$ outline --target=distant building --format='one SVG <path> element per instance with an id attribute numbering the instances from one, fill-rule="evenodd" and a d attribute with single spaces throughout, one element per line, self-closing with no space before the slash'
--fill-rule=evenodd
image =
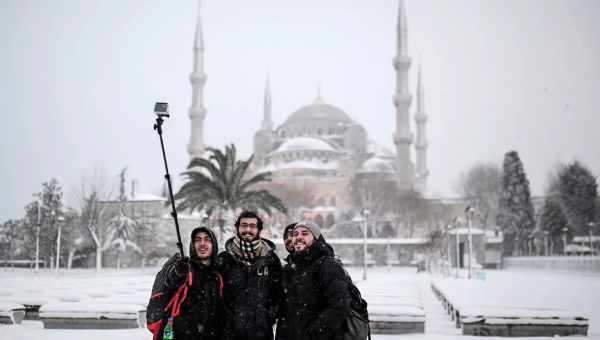
<path id="1" fill-rule="evenodd" d="M 469 258 L 469 233 L 471 236 L 472 251 L 471 262 L 472 269 L 485 268 L 501 268 L 502 264 L 502 250 L 503 234 L 497 228 L 493 230 L 484 230 L 476 228 L 471 228 L 470 233 L 467 227 L 461 226 L 448 230 L 446 237 L 447 251 L 449 255 L 449 260 L 451 268 L 456 268 L 457 264 L 459 268 L 468 268 Z"/>

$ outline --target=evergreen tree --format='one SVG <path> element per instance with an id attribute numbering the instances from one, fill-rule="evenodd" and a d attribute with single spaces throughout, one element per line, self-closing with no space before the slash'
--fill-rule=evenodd
<path id="1" fill-rule="evenodd" d="M 22 230 L 23 220 L 18 220 L 10 219 L 0 225 L 0 260 L 10 261 L 14 259 L 16 254 L 17 258 L 18 258 L 20 251 L 19 247 Z"/>
<path id="2" fill-rule="evenodd" d="M 503 171 L 501 185 L 501 192 L 499 202 L 499 212 L 497 218 L 497 223 L 504 233 L 504 255 L 515 255 L 523 252 L 526 248 L 527 241 L 535 225 L 534 216 L 534 209 L 531 200 L 529 185 L 522 163 L 516 151 L 511 151 L 505 154 L 503 165 Z"/>
<path id="3" fill-rule="evenodd" d="M 25 208 L 25 221 L 28 222 L 23 224 L 24 232 L 24 247 L 29 259 L 35 259 L 35 254 L 37 227 L 37 223 L 39 223 L 39 252 L 40 260 L 45 260 L 48 265 L 50 263 L 50 259 L 56 257 L 56 245 L 59 223 L 66 223 L 65 219 L 62 200 L 63 196 L 62 189 L 56 179 L 52 178 L 50 181 L 42 183 L 42 192 L 33 195 L 39 199 L 39 210 L 35 201 L 28 204 Z"/>
<path id="4" fill-rule="evenodd" d="M 562 168 L 559 173 L 559 193 L 560 203 L 571 227 L 575 235 L 587 235 L 589 231 L 588 223 L 595 221 L 597 208 L 596 201 L 598 197 L 596 177 L 592 175 L 589 169 L 577 161 Z"/>
<path id="5" fill-rule="evenodd" d="M 540 225 L 543 230 L 548 232 L 551 250 L 550 253 L 561 253 L 565 250 L 562 249 L 562 240 L 563 228 L 568 226 L 568 222 L 560 204 L 557 196 L 547 196 L 540 216 Z"/>

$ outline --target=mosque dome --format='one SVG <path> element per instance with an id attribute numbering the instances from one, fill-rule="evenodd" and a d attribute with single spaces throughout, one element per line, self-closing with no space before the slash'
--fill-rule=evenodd
<path id="1" fill-rule="evenodd" d="M 339 124 L 352 124 L 353 122 L 349 115 L 340 109 L 324 102 L 318 97 L 314 102 L 299 109 L 290 115 L 284 123 L 283 125 L 323 123 L 332 124 L 330 123 Z"/>
<path id="2" fill-rule="evenodd" d="M 287 140 L 277 148 L 277 152 L 296 151 L 307 151 L 311 150 L 330 151 L 335 151 L 333 147 L 324 141 L 315 138 L 305 137 L 298 137 Z"/>
<path id="3" fill-rule="evenodd" d="M 362 173 L 394 173 L 394 169 L 392 164 L 388 161 L 385 160 L 378 157 L 372 157 L 365 161 L 358 170 L 357 172 Z"/>
<path id="4" fill-rule="evenodd" d="M 367 146 L 366 153 L 372 155 L 372 157 L 387 158 L 392 159 L 390 158 L 395 158 L 395 154 L 391 151 L 385 147 L 373 140 L 369 140 Z"/>

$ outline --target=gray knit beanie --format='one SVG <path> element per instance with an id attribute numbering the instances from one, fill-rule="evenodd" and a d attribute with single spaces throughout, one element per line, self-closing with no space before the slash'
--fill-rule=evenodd
<path id="1" fill-rule="evenodd" d="M 294 232 L 297 228 L 302 227 L 307 228 L 313 235 L 316 241 L 321 235 L 321 231 L 318 225 L 310 221 L 299 221 L 294 228 Z"/>

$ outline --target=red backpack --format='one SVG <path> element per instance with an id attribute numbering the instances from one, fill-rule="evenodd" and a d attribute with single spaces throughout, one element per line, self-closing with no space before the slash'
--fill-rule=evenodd
<path id="1" fill-rule="evenodd" d="M 161 330 L 165 321 L 170 318 L 174 318 L 179 315 L 181 305 L 185 301 L 189 289 L 192 285 L 193 281 L 193 274 L 190 269 L 185 280 L 175 291 L 166 286 L 167 276 L 170 268 L 176 260 L 176 256 L 169 260 L 157 274 L 154 282 L 150 299 L 146 311 L 147 327 L 153 335 L 153 340 L 158 339 Z M 217 273 L 219 284 L 219 294 L 222 299 L 223 296 L 223 280 L 221 274 Z"/>

